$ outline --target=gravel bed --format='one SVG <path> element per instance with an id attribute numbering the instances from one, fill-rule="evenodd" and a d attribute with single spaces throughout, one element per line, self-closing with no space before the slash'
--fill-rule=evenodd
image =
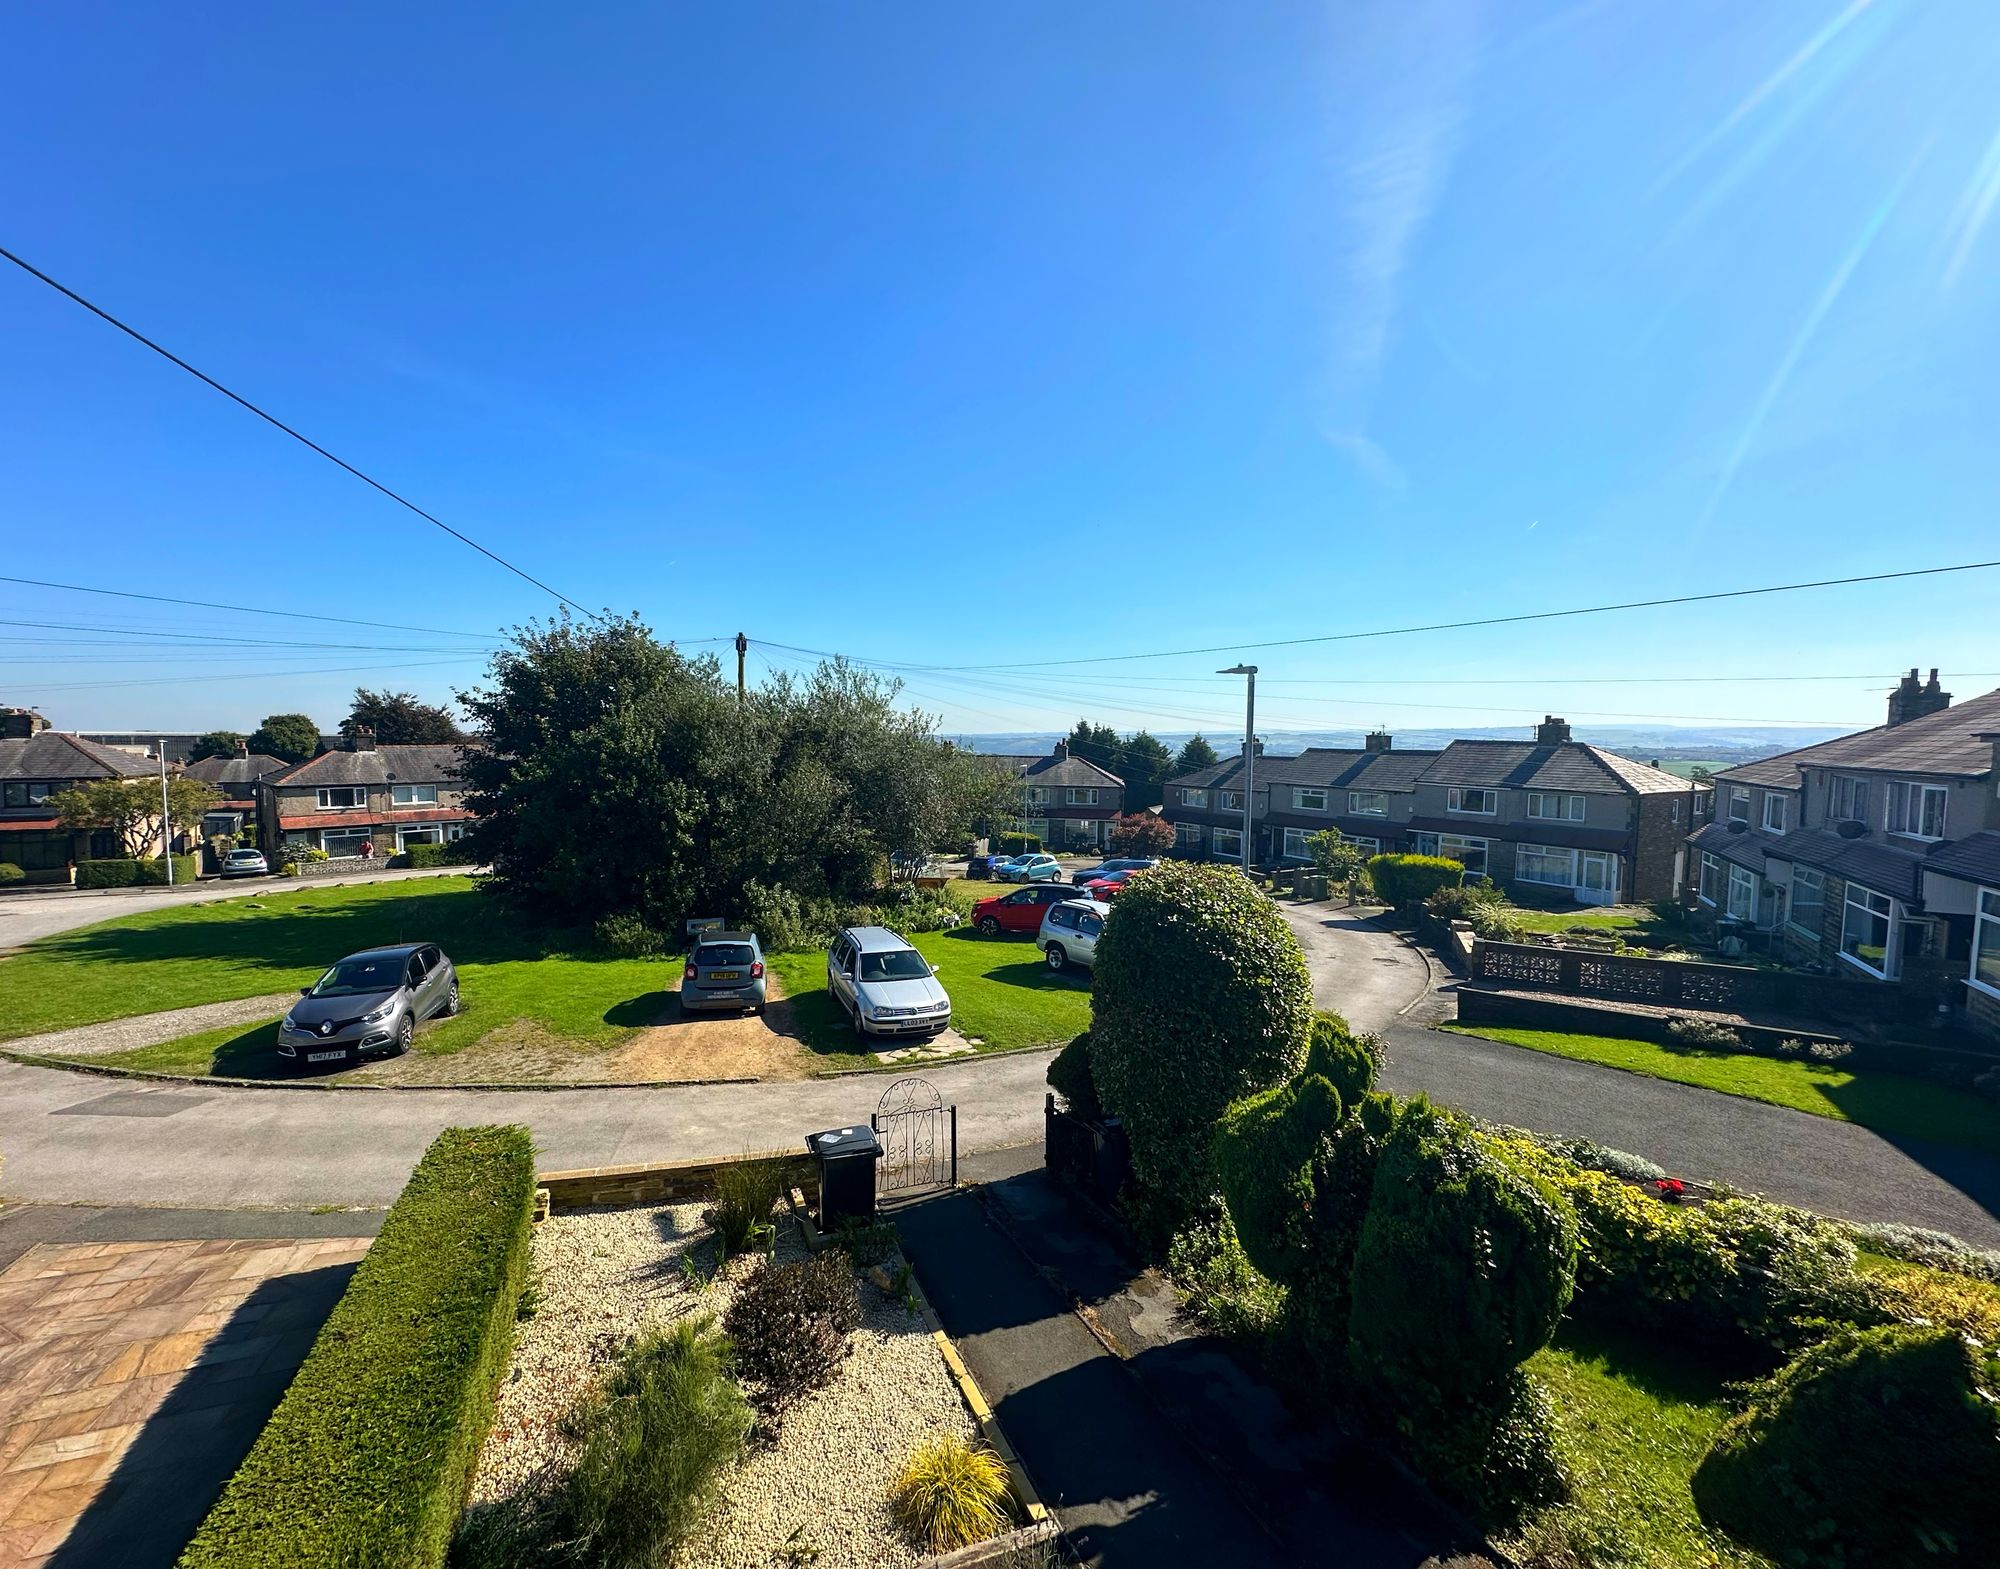
<path id="1" fill-rule="evenodd" d="M 7 1041 L 9 1050 L 48 1055 L 96 1056 L 160 1044 L 229 1025 L 256 1023 L 276 1019 L 299 994 L 293 991 L 140 1015 Z"/>
<path id="2" fill-rule="evenodd" d="M 786 1409 L 774 1435 L 760 1429 L 744 1462 L 728 1479 L 708 1524 L 674 1560 L 675 1569 L 754 1569 L 781 1561 L 780 1549 L 817 1549 L 820 1564 L 901 1567 L 920 1561 L 897 1530 L 887 1504 L 888 1488 L 915 1447 L 943 1433 L 977 1436 L 957 1390 L 921 1318 L 863 1279 L 860 1284 L 864 1323 L 850 1338 L 851 1352 L 834 1382 Z M 690 1256 L 706 1275 L 714 1266 L 714 1247 L 698 1203 L 636 1206 L 558 1214 L 536 1228 L 534 1254 L 540 1296 L 537 1312 L 523 1323 L 473 1485 L 474 1503 L 504 1498 L 543 1465 L 564 1459 L 556 1421 L 635 1333 L 695 1313 L 723 1314 L 736 1281 L 761 1263 L 737 1259 L 726 1276 L 701 1288 L 682 1277 L 682 1260 Z M 787 1261 L 808 1256 L 794 1224 L 781 1210 L 777 1259 Z"/>

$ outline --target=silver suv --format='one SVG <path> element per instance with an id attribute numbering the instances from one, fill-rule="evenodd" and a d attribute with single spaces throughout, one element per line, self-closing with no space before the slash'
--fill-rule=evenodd
<path id="1" fill-rule="evenodd" d="M 370 1052 L 401 1054 L 410 1048 L 417 1023 L 434 1015 L 454 1015 L 460 1010 L 460 990 L 453 963 L 433 944 L 406 944 L 355 953 L 339 961 L 302 994 L 280 1022 L 277 1051 L 283 1057 L 315 1066 L 358 1061 Z"/>
<path id="2" fill-rule="evenodd" d="M 929 962 L 901 936 L 881 926 L 847 928 L 838 935 L 827 956 L 828 985 L 831 996 L 848 1014 L 857 1035 L 864 1039 L 874 1036 L 934 1035 L 950 1024 L 951 1002 Z"/>
<path id="3" fill-rule="evenodd" d="M 1036 942 L 1043 951 L 1050 970 L 1061 972 L 1072 964 L 1093 967 L 1096 946 L 1110 908 L 1106 902 L 1090 899 L 1071 899 L 1053 905 L 1046 911 Z"/>

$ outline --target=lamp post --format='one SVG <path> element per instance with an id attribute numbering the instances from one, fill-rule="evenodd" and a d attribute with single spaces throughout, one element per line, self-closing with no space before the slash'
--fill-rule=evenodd
<path id="1" fill-rule="evenodd" d="M 1254 771 L 1255 761 L 1254 722 L 1255 678 L 1259 668 L 1254 665 L 1240 664 L 1218 672 L 1227 675 L 1242 675 L 1247 678 L 1243 787 L 1243 824 L 1241 846 L 1241 866 L 1246 875 L 1250 873 L 1253 844 Z"/>
<path id="2" fill-rule="evenodd" d="M 164 739 L 159 737 L 156 742 L 160 765 L 160 781 L 162 797 L 162 825 L 163 847 L 167 887 L 172 888 L 174 875 L 172 845 L 172 824 L 168 788 L 167 760 L 165 756 Z"/>

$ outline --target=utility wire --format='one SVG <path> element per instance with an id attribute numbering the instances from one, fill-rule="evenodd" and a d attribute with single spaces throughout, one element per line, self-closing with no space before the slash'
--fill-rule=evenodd
<path id="1" fill-rule="evenodd" d="M 37 580 L 11 576 L 0 576 L 0 582 L 62 591 L 155 602 L 189 607 L 331 623 L 371 628 L 463 637 L 489 638 L 492 634 L 324 615 L 315 613 L 209 602 L 147 593 Z"/>
<path id="2" fill-rule="evenodd" d="M 0 256 L 287 435 L 418 516 L 585 617 L 595 621 L 597 615 L 456 528 L 449 525 L 205 373 L 6 248 L 0 246 Z"/>

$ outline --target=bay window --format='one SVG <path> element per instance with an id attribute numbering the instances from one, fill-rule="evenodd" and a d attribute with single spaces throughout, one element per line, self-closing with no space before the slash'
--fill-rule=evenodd
<path id="1" fill-rule="evenodd" d="M 1720 905 L 1723 885 L 1723 863 L 1712 853 L 1704 851 L 1701 855 L 1698 885 L 1698 894 L 1702 902 L 1712 906 Z"/>
<path id="2" fill-rule="evenodd" d="M 1517 847 L 1514 876 L 1517 881 L 1563 887 L 1575 886 L 1575 851 L 1537 845 L 1523 844 Z"/>
<path id="3" fill-rule="evenodd" d="M 1216 827 L 1211 830 L 1210 844 L 1215 854 L 1222 857 L 1240 858 L 1242 851 L 1242 834 L 1240 829 Z"/>
<path id="4" fill-rule="evenodd" d="M 1788 925 L 1817 941 L 1821 931 L 1824 915 L 1824 874 L 1816 869 L 1796 865 L 1793 872 Z"/>
<path id="5" fill-rule="evenodd" d="M 1731 865 L 1728 870 L 1726 914 L 1731 918 L 1754 922 L 1757 911 L 1757 877 L 1744 867 Z"/>
<path id="6" fill-rule="evenodd" d="M 1980 889 L 1975 918 L 1970 971 L 1970 982 L 1991 996 L 2000 997 L 2000 891 Z"/>
<path id="7" fill-rule="evenodd" d="M 1894 979 L 1895 957 L 1892 946 L 1894 922 L 1894 904 L 1893 899 L 1849 882 L 1846 886 L 1841 937 L 1841 953 L 1849 962 L 1880 979 Z"/>

